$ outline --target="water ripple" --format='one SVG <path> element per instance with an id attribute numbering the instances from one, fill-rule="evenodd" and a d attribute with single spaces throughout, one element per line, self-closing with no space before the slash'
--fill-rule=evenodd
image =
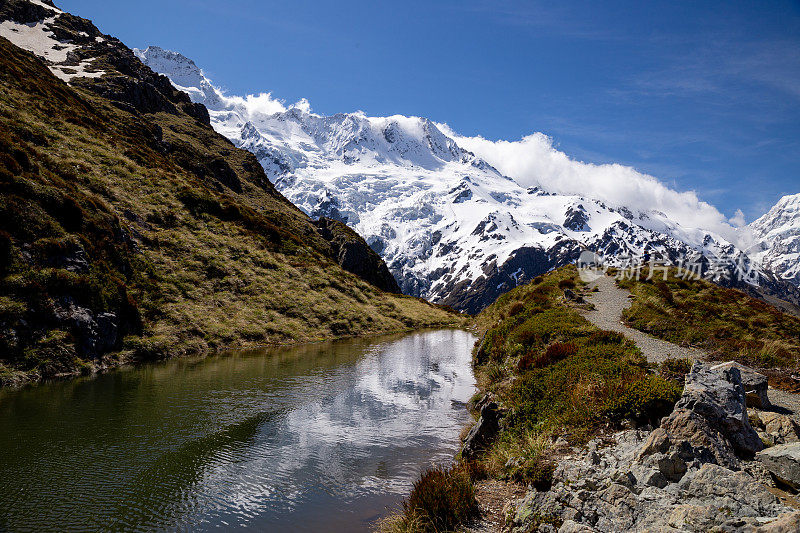
<path id="1" fill-rule="evenodd" d="M 474 337 L 465 332 L 446 330 L 375 340 L 357 339 L 343 342 L 233 354 L 203 359 L 183 360 L 116 372 L 100 377 L 0 393 L 0 529 L 19 531 L 121 530 L 128 531 L 195 531 L 236 529 L 310 531 L 368 531 L 370 522 L 398 503 L 425 465 L 449 460 L 457 448 L 459 431 L 470 420 L 463 407 L 453 408 L 453 401 L 466 402 L 474 391 L 469 357 Z"/>

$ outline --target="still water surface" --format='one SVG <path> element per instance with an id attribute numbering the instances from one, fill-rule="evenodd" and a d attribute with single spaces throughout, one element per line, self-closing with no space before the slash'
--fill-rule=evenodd
<path id="1" fill-rule="evenodd" d="M 463 405 L 475 391 L 469 358 L 474 336 L 458 329 L 247 352 L 123 369 L 99 377 L 52 383 L 16 391 L 0 391 L 0 531 L 94 530 L 189 531 L 244 529 L 263 531 L 366 531 L 388 508 L 397 506 L 423 468 L 431 464 L 449 462 L 458 447 L 458 435 L 470 418 Z"/>

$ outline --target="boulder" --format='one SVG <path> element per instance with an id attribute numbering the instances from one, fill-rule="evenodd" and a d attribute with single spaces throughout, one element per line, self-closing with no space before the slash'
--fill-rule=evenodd
<path id="1" fill-rule="evenodd" d="M 685 379 L 685 388 L 682 396 L 675 406 L 675 410 L 687 409 L 703 417 L 712 429 L 717 431 L 729 441 L 737 455 L 748 457 L 763 449 L 763 444 L 749 422 L 746 409 L 744 389 L 742 385 L 740 370 L 734 366 L 715 370 L 702 362 L 696 362 Z"/>
<path id="2" fill-rule="evenodd" d="M 684 392 L 670 416 L 663 419 L 660 427 L 653 431 L 638 454 L 637 461 L 647 467 L 658 471 L 669 481 L 679 481 L 689 467 L 712 463 L 737 471 L 740 467 L 739 458 L 748 458 L 763 448 L 763 443 L 749 422 L 738 368 L 714 370 L 702 363 L 695 363 L 686 379 Z"/>
<path id="3" fill-rule="evenodd" d="M 791 487 L 796 490 L 800 490 L 800 443 L 777 445 L 762 451 L 756 455 L 757 460 L 763 464 L 777 480 Z"/>
<path id="4" fill-rule="evenodd" d="M 800 442 L 800 426 L 790 417 L 782 414 L 771 412 L 758 412 L 754 411 L 749 416 L 751 423 L 756 429 L 763 441 L 767 441 L 770 445 L 781 444 L 786 444 Z"/>
<path id="5" fill-rule="evenodd" d="M 750 368 L 733 361 L 729 361 L 712 367 L 712 370 L 723 370 L 731 368 L 736 368 L 739 370 L 743 387 L 745 392 L 747 406 L 762 409 L 770 408 L 771 404 L 767 394 L 768 388 L 768 381 L 767 377 Z"/>
<path id="6" fill-rule="evenodd" d="M 483 403 L 480 409 L 480 416 L 477 422 L 471 429 L 465 439 L 461 454 L 464 459 L 468 459 L 474 456 L 491 442 L 497 434 L 500 428 L 499 422 L 502 416 L 496 403 L 489 401 Z"/>
<path id="7" fill-rule="evenodd" d="M 638 459 L 641 463 L 659 470 L 666 478 L 674 481 L 679 480 L 686 471 L 686 467 L 671 468 L 673 464 L 677 465 L 679 459 L 684 463 L 693 463 L 697 464 L 712 463 L 722 465 L 735 470 L 739 468 L 739 462 L 730 443 L 720 431 L 711 426 L 707 420 L 695 412 L 685 409 L 676 410 L 668 417 L 663 420 L 661 426 L 651 433 L 639 454 Z"/>

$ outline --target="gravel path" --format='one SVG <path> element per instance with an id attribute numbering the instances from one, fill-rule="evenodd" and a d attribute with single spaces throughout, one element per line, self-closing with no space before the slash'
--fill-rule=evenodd
<path id="1" fill-rule="evenodd" d="M 619 332 L 634 341 L 648 361 L 658 363 L 670 357 L 677 358 L 688 358 L 692 360 L 702 360 L 706 358 L 706 352 L 692 348 L 685 348 L 669 342 L 658 339 L 647 334 L 629 327 L 622 323 L 621 317 L 623 310 L 631 306 L 630 292 L 618 287 L 614 279 L 608 276 L 604 276 L 589 285 L 590 288 L 597 287 L 600 291 L 591 293 L 586 298 L 595 306 L 595 310 L 582 313 L 589 321 L 603 329 Z"/>
<path id="2" fill-rule="evenodd" d="M 682 347 L 672 343 L 658 339 L 647 334 L 629 327 L 622 323 L 622 311 L 631 305 L 630 293 L 618 287 L 614 279 L 608 276 L 603 276 L 597 280 L 589 284 L 590 289 L 596 286 L 598 291 L 587 294 L 587 300 L 595 306 L 595 310 L 582 312 L 585 318 L 600 328 L 619 332 L 634 341 L 648 361 L 658 363 L 670 357 L 688 358 L 694 360 L 703 360 L 708 358 L 707 352 L 699 349 Z M 768 396 L 771 402 L 776 406 L 775 410 L 792 416 L 796 421 L 800 422 L 800 395 L 774 389 L 770 387 L 768 391 Z"/>

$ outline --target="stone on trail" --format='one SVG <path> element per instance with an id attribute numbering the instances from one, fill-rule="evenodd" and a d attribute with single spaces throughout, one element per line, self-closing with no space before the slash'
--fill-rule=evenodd
<path id="1" fill-rule="evenodd" d="M 713 366 L 711 370 L 724 370 L 730 368 L 738 368 L 740 373 L 742 384 L 745 391 L 747 406 L 762 409 L 768 409 L 771 405 L 767 392 L 768 390 L 768 378 L 752 369 L 734 361 L 730 361 Z"/>
<path id="2" fill-rule="evenodd" d="M 791 487 L 796 490 L 800 490 L 800 443 L 794 443 L 790 444 L 777 445 L 760 452 L 756 457 L 773 475 L 777 480 Z"/>

